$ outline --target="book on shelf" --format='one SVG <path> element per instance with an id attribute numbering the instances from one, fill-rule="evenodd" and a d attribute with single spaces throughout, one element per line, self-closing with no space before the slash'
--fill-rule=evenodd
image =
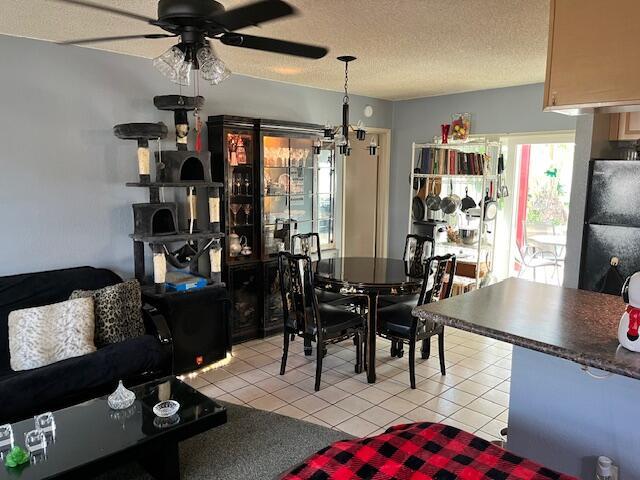
<path id="1" fill-rule="evenodd" d="M 484 171 L 489 171 L 489 157 L 485 154 L 473 152 L 465 152 L 454 149 L 449 149 L 427 147 L 420 149 L 419 162 L 418 168 L 421 174 L 456 175 L 483 175 Z"/>

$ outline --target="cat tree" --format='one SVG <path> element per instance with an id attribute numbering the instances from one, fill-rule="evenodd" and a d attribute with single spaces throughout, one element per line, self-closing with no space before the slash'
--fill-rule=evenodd
<path id="1" fill-rule="evenodd" d="M 210 155 L 208 151 L 200 151 L 199 130 L 195 150 L 190 150 L 188 140 L 190 129 L 187 112 L 198 111 L 205 101 L 202 96 L 192 97 L 180 95 L 155 96 L 154 103 L 157 108 L 174 112 L 177 150 L 173 151 L 163 151 L 159 148 L 155 153 L 155 181 L 151 181 L 149 141 L 164 139 L 169 131 L 163 123 L 132 123 L 116 125 L 113 130 L 116 137 L 126 140 L 136 140 L 138 145 L 137 153 L 139 181 L 126 184 L 130 187 L 143 187 L 149 190 L 149 202 L 133 204 L 134 232 L 131 236 L 134 246 L 135 276 L 142 284 L 146 283 L 144 245 L 149 244 L 153 257 L 153 281 L 157 293 L 164 293 L 168 263 L 178 270 L 188 269 L 192 274 L 209 278 L 212 285 L 221 284 L 221 240 L 223 236 L 220 226 L 220 190 L 222 184 L 211 180 Z M 164 202 L 164 188 L 186 188 L 186 221 L 181 224 L 177 202 Z M 208 223 L 198 225 L 199 207 L 206 204 Z M 203 257 L 208 253 L 208 268 L 203 268 Z M 207 202 L 197 202 L 199 196 L 206 196 Z M 172 250 L 175 244 L 183 244 L 179 249 Z"/>

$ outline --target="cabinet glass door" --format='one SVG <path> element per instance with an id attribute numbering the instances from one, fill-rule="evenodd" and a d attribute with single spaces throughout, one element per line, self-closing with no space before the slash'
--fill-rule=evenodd
<path id="1" fill-rule="evenodd" d="M 322 247 L 333 248 L 334 239 L 335 197 L 336 184 L 333 145 L 328 143 L 318 156 L 313 154 L 314 137 L 296 136 L 272 136 L 264 135 L 263 140 L 263 163 L 264 167 L 262 196 L 263 200 L 263 260 L 274 259 L 281 250 L 290 250 L 290 239 L 293 234 L 320 232 Z"/>
<path id="2" fill-rule="evenodd" d="M 225 148 L 225 158 L 227 173 L 225 192 L 227 192 L 226 211 L 224 216 L 226 220 L 228 234 L 237 234 L 247 248 L 239 253 L 236 249 L 232 252 L 227 244 L 227 262 L 237 262 L 245 259 L 256 258 L 259 254 L 254 247 L 257 242 L 254 226 L 257 220 L 255 214 L 257 204 L 255 200 L 255 180 L 253 160 L 254 156 L 254 135 L 245 131 L 227 129 L 224 136 Z"/>
<path id="3" fill-rule="evenodd" d="M 321 246 L 324 249 L 334 248 L 335 208 L 336 175 L 335 166 L 335 157 L 333 148 L 323 148 L 318 156 L 316 174 L 317 180 L 314 218 L 317 232 L 319 233 Z"/>
<path id="4" fill-rule="evenodd" d="M 289 174 L 291 183 L 290 194 L 290 219 L 294 226 L 292 230 L 298 233 L 303 233 L 302 230 L 309 231 L 313 231 L 314 209 L 314 194 L 316 193 L 314 160 L 313 151 L 313 139 L 306 137 L 303 138 L 293 137 L 290 140 L 291 151 L 290 170 Z M 305 229 L 303 224 L 309 224 Z"/>
<path id="5" fill-rule="evenodd" d="M 291 187 L 290 172 L 290 139 L 285 136 L 266 136 L 262 136 L 263 149 L 262 153 L 263 165 L 262 209 L 263 215 L 263 259 L 275 258 L 279 251 L 288 249 L 290 245 L 290 200 L 289 195 Z"/>

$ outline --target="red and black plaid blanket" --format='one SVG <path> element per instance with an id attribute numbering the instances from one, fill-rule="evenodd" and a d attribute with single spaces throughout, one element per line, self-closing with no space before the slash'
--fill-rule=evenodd
<path id="1" fill-rule="evenodd" d="M 283 476 L 282 480 L 354 480 L 358 479 L 377 480 L 405 479 L 418 480 L 452 480 L 456 479 L 471 480 L 489 479 L 496 480 L 578 480 L 573 477 L 556 472 L 498 447 L 485 440 L 453 427 L 435 423 L 416 423 L 391 427 L 383 434 L 374 437 L 337 442 L 321 450 Z"/>

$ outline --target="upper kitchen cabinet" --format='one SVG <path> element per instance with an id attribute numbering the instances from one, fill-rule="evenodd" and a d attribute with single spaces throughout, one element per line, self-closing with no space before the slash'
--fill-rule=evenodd
<path id="1" fill-rule="evenodd" d="M 611 140 L 632 141 L 640 139 L 640 111 L 628 112 L 611 115 L 610 134 L 609 139 Z"/>
<path id="2" fill-rule="evenodd" d="M 544 98 L 544 110 L 574 113 L 600 107 L 617 107 L 637 105 L 640 110 L 640 85 L 638 78 L 640 71 L 640 51 L 637 47 L 638 31 L 638 19 L 640 15 L 640 0 L 551 0 L 548 56 Z"/>

